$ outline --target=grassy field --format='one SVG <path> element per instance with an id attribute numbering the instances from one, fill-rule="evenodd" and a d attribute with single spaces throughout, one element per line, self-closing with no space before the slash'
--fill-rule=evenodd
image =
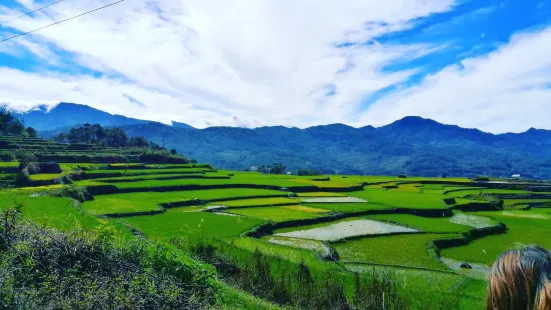
<path id="1" fill-rule="evenodd" d="M 46 180 L 52 180 L 61 178 L 67 174 L 65 173 L 60 173 L 56 174 L 38 174 L 32 175 L 30 176 L 31 180 L 37 180 L 35 181 Z"/>
<path id="2" fill-rule="evenodd" d="M 551 238 L 549 238 L 549 234 L 551 227 L 551 222 L 548 218 L 526 217 L 526 215 L 537 215 L 539 212 L 519 211 L 519 216 L 506 216 L 502 214 L 491 212 L 481 212 L 476 214 L 493 218 L 503 223 L 507 226 L 507 232 L 503 234 L 489 236 L 474 241 L 468 245 L 443 250 L 441 254 L 444 256 L 466 261 L 487 264 L 492 264 L 501 253 L 508 249 L 517 247 L 523 245 L 536 244 L 551 249 Z"/>
<path id="3" fill-rule="evenodd" d="M 365 211 L 372 210 L 387 210 L 393 208 L 386 205 L 382 205 L 374 203 L 302 203 L 307 206 L 323 208 L 329 210 L 336 212 L 344 213 Z"/>
<path id="4" fill-rule="evenodd" d="M 367 189 L 360 192 L 353 192 L 349 195 L 365 199 L 369 202 L 373 203 L 386 205 L 394 207 L 405 208 L 430 209 L 445 209 L 448 207 L 443 202 L 444 196 L 439 194 L 414 192 L 391 190 L 371 189 Z"/>
<path id="5" fill-rule="evenodd" d="M 486 236 L 463 246 L 443 250 L 441 254 L 452 259 L 474 263 L 491 264 L 502 251 L 520 244 L 537 244 L 551 248 L 551 242 L 547 237 L 551 223 L 551 208 L 533 208 L 527 211 L 519 210 L 531 203 L 551 201 L 543 199 L 509 199 L 504 201 L 505 210 L 490 212 L 463 213 L 454 210 L 454 216 L 433 218 L 395 213 L 394 208 L 413 209 L 407 213 L 426 209 L 444 210 L 450 207 L 442 201 L 447 198 L 482 194 L 526 194 L 521 190 L 507 190 L 471 187 L 467 178 L 399 178 L 391 176 L 345 176 L 341 175 L 301 177 L 290 175 L 265 175 L 260 173 L 214 170 L 205 165 L 176 164 L 123 164 L 63 163 L 61 174 L 40 174 L 32 176 L 32 180 L 49 180 L 84 167 L 91 178 L 75 182 L 76 186 L 113 185 L 121 189 L 137 190 L 133 193 L 96 195 L 94 199 L 80 204 L 74 200 L 47 196 L 62 189 L 62 185 L 20 188 L 0 191 L 0 209 L 5 209 L 16 203 L 23 203 L 22 214 L 41 225 L 66 230 L 78 227 L 93 231 L 105 225 L 112 225 L 124 238 L 132 238 L 132 234 L 143 235 L 153 241 L 173 244 L 179 237 L 187 240 L 183 244 L 196 244 L 198 240 L 218 247 L 217 253 L 238 261 L 246 266 L 260 253 L 274 259 L 271 272 L 283 277 L 287 263 L 297 268 L 302 262 L 313 270 L 314 279 L 321 279 L 328 270 L 337 272 L 350 297 L 353 290 L 354 272 L 359 272 L 367 277 L 386 272 L 393 273 L 402 293 L 412 300 L 453 299 L 461 289 L 461 309 L 479 309 L 483 301 L 485 282 L 456 272 L 441 262 L 429 246 L 431 241 L 453 237 L 470 230 L 492 226 L 501 221 L 509 227 L 506 233 Z M 282 223 L 291 227 L 274 230 L 272 235 L 263 235 L 258 239 L 244 237 L 243 233 L 267 222 Z M 157 192 L 153 188 L 188 186 L 229 186 L 231 188 Z M 340 242 L 330 241 L 341 237 L 321 236 L 320 228 L 328 234 L 336 230 L 348 239 Z M 304 193 L 299 191 L 293 199 L 284 188 L 313 187 Z M 320 256 L 330 255 L 331 247 L 338 255 L 338 261 L 321 261 Z M 309 225 L 296 226 L 296 220 L 333 221 Z M 340 201 L 303 201 L 317 198 L 340 197 Z M 297 231 L 310 231 L 299 236 L 273 236 Z M 342 201 L 346 197 L 366 199 L 367 203 Z M 121 219 L 107 219 L 101 215 L 120 214 L 127 216 Z M 130 216 L 134 213 L 160 211 L 164 213 L 152 215 Z M 271 186 L 274 190 L 238 187 L 244 186 Z M 0 163 L 0 167 L 15 167 L 18 163 Z M 474 200 L 456 198 L 458 204 L 468 203 Z M 439 181 L 457 184 L 432 184 Z M 437 305 L 423 308 L 447 308 Z M 357 190 L 360 184 L 366 185 L 363 190 Z M 207 208 L 221 206 L 217 211 Z M 449 190 L 460 190 L 445 195 Z"/>
<path id="6" fill-rule="evenodd" d="M 27 195 L 17 194 L 12 194 L 5 192 L 0 192 L 0 210 L 4 210 L 15 205 L 22 205 L 21 209 L 22 215 L 42 225 L 64 230 L 79 227 L 87 229 L 92 229 L 101 223 L 95 217 L 87 216 L 81 213 L 70 199 L 46 196 L 31 197 Z"/>
<path id="7" fill-rule="evenodd" d="M 526 206 L 529 204 L 540 203 L 551 204 L 551 199 L 504 199 L 504 206 L 521 205 Z"/>
<path id="8" fill-rule="evenodd" d="M 96 196 L 94 200 L 83 203 L 83 210 L 92 214 L 126 213 L 158 210 L 161 203 L 168 203 L 185 201 L 189 201 L 195 199 L 203 200 L 220 199 L 228 199 L 236 197 L 284 195 L 282 192 L 269 190 L 255 189 L 216 189 L 214 190 L 186 191 L 180 191 L 163 193 L 159 192 L 143 192 L 123 194 L 104 195 Z M 285 198 L 273 198 L 276 199 L 287 199 Z"/>
<path id="9" fill-rule="evenodd" d="M 174 186 L 197 185 L 201 186 L 210 185 L 242 184 L 247 184 L 262 185 L 283 187 L 304 186 L 304 184 L 302 183 L 284 180 L 266 179 L 238 179 L 220 180 L 212 179 L 214 180 L 194 179 L 183 179 L 179 180 L 153 180 L 133 182 L 117 183 L 116 186 L 122 189 L 131 189 L 162 187 Z"/>
<path id="10" fill-rule="evenodd" d="M 415 234 L 411 235 L 403 235 L 372 237 L 348 241 L 341 243 L 336 243 L 332 245 L 339 255 L 341 262 L 350 263 L 366 263 L 424 268 L 442 270 L 447 270 L 447 266 L 438 261 L 436 258 L 430 255 L 427 246 L 430 241 L 455 236 L 452 234 Z"/>
<path id="11" fill-rule="evenodd" d="M 141 216 L 126 218 L 125 221 L 142 232 L 147 236 L 151 238 L 167 241 L 174 237 L 178 237 L 187 236 L 191 234 L 198 235 L 204 235 L 205 237 L 222 238 L 235 237 L 244 232 L 263 222 L 262 220 L 244 217 L 237 217 L 204 212 L 180 212 L 177 210 L 169 210 L 165 213 L 151 216 Z"/>
<path id="12" fill-rule="evenodd" d="M 362 264 L 344 264 L 345 268 L 351 271 L 355 272 L 371 274 L 392 274 L 395 280 L 402 289 L 410 296 L 411 300 L 419 300 L 429 292 L 433 297 L 438 296 L 447 296 L 450 300 L 459 299 L 459 309 L 483 309 L 485 306 L 485 300 L 486 282 L 482 280 L 478 280 L 455 274 L 407 268 L 392 268 L 381 266 L 373 266 Z"/>
<path id="13" fill-rule="evenodd" d="M 240 215 L 253 218 L 261 219 L 267 221 L 277 222 L 281 222 L 300 219 L 309 219 L 319 217 L 321 216 L 319 212 L 313 212 L 309 210 L 304 211 L 299 209 L 298 210 L 292 206 L 286 206 L 284 207 L 264 207 L 244 209 L 231 210 L 227 212 L 237 215 Z"/>
<path id="14" fill-rule="evenodd" d="M 532 192 L 521 190 L 496 189 L 490 189 L 481 188 L 477 189 L 468 189 L 447 193 L 446 196 L 451 197 L 464 197 L 468 195 L 472 195 L 489 194 L 487 195 L 496 194 L 532 194 Z"/>
<path id="15" fill-rule="evenodd" d="M 296 199 L 285 198 L 260 198 L 250 199 L 232 200 L 215 202 L 208 204 L 211 205 L 219 206 L 236 207 L 243 207 L 266 206 L 270 206 L 286 204 L 296 204 L 301 202 Z"/>

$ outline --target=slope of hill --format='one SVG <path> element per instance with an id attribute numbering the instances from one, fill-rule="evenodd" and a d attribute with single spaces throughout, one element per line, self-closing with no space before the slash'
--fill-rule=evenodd
<path id="1" fill-rule="evenodd" d="M 377 128 L 370 126 L 356 128 L 341 124 L 318 126 L 303 129 L 278 126 L 251 129 L 230 127 L 214 127 L 203 129 L 196 129 L 188 125 L 176 122 L 171 126 L 113 115 L 85 106 L 63 103 L 46 113 L 43 109 L 23 114 L 26 124 L 41 130 L 42 136 L 50 136 L 61 131 L 53 129 L 65 126 L 66 132 L 71 126 L 88 122 L 121 127 L 130 136 L 142 136 L 168 148 L 174 148 L 178 151 L 202 162 L 209 162 L 222 168 L 243 170 L 253 166 L 282 161 L 289 169 L 308 168 L 317 169 L 327 173 L 366 174 L 391 174 L 404 173 L 413 175 L 432 176 L 448 175 L 463 176 L 488 175 L 495 176 L 508 176 L 519 173 L 525 177 L 551 179 L 551 131 L 534 129 L 519 134 L 511 133 L 497 135 L 474 129 L 467 129 L 452 125 L 444 125 L 432 120 L 419 117 L 407 117 L 386 126 Z"/>
<path id="2" fill-rule="evenodd" d="M 361 174 L 391 174 L 404 173 L 412 175 L 431 176 L 449 175 L 460 176 L 474 176 L 478 175 L 507 176 L 519 173 L 525 177 L 551 179 L 551 131 L 541 130 L 530 130 L 524 133 L 495 135 L 475 129 L 466 129 L 416 117 L 408 117 L 383 127 L 375 128 L 370 126 L 355 128 L 340 124 L 313 127 L 305 129 L 278 127 L 264 127 L 253 129 L 222 127 L 214 127 L 201 130 L 169 127 L 161 124 L 146 124 L 123 126 L 123 130 L 132 136 L 140 135 L 185 154 L 202 162 L 210 162 L 217 166 L 232 169 L 245 169 L 251 166 L 281 161 L 290 169 L 313 168 L 328 173 Z"/>

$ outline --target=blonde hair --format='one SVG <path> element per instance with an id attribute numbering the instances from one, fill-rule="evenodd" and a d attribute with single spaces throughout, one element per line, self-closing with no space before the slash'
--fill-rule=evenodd
<path id="1" fill-rule="evenodd" d="M 551 253 L 543 248 L 536 246 L 529 246 L 519 250 L 510 250 L 502 254 L 495 263 L 491 271 L 488 284 L 487 306 L 487 310 L 551 310 Z"/>

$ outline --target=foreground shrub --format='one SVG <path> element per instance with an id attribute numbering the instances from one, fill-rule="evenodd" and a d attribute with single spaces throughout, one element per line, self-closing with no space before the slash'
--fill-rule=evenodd
<path id="1" fill-rule="evenodd" d="M 93 233 L 74 232 L 70 233 L 62 233 L 50 230 L 43 230 L 32 224 L 20 219 L 16 211 L 5 211 L 0 220 L 0 309 L 169 309 L 212 308 L 216 301 L 217 288 L 211 278 L 213 270 L 198 263 L 186 256 L 164 246 L 147 244 L 143 242 L 127 240 L 124 246 L 116 246 L 112 243 L 114 230 L 105 225 Z"/>

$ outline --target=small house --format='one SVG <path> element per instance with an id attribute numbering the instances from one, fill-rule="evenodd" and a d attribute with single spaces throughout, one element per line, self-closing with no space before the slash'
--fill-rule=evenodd
<path id="1" fill-rule="evenodd" d="M 521 175 L 519 174 L 514 174 L 510 177 L 513 179 L 519 180 L 521 177 Z"/>

